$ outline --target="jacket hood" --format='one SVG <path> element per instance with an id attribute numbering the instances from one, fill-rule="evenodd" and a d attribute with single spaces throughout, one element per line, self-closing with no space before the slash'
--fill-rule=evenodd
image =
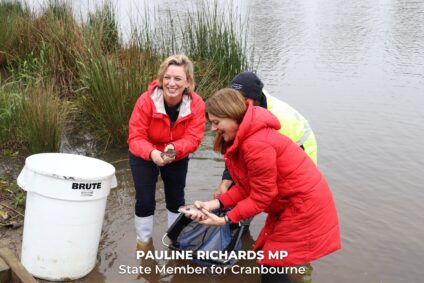
<path id="1" fill-rule="evenodd" d="M 272 113 L 267 110 L 263 108 L 258 106 L 254 106 L 251 101 L 247 101 L 248 108 L 244 117 L 240 125 L 238 130 L 233 144 L 228 148 L 227 153 L 229 153 L 236 150 L 239 146 L 245 139 L 263 129 L 268 128 L 279 130 L 281 126 L 279 121 Z"/>
<path id="2" fill-rule="evenodd" d="M 155 80 L 153 81 L 149 84 L 147 92 L 152 93 L 156 87 L 158 87 L 159 82 L 157 81 L 159 80 Z"/>

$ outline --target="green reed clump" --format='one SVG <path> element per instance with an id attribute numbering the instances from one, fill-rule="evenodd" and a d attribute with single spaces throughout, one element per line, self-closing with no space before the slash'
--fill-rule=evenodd
<path id="1" fill-rule="evenodd" d="M 72 8 L 69 2 L 70 1 L 62 0 L 49 0 L 46 6 L 43 11 L 43 14 L 61 21 L 67 22 L 71 22 L 74 20 L 73 17 L 73 13 Z"/>
<path id="2" fill-rule="evenodd" d="M 101 48 L 102 52 L 109 53 L 118 51 L 120 47 L 118 27 L 115 10 L 111 2 L 106 2 L 102 7 L 97 9 L 94 13 L 90 13 L 88 18 L 88 22 L 85 28 L 86 30 L 85 35 L 89 42 L 89 46 L 97 46 Z"/>
<path id="3" fill-rule="evenodd" d="M 198 89 L 205 99 L 215 90 L 227 85 L 229 81 L 238 73 L 253 68 L 253 64 L 249 58 L 249 50 L 247 46 L 245 26 L 236 15 L 235 11 L 231 9 L 224 10 L 219 8 L 216 2 L 213 5 L 201 4 L 196 12 L 189 12 L 187 23 L 182 30 L 182 48 L 187 55 L 196 61 L 196 75 L 199 82 Z"/>
<path id="4" fill-rule="evenodd" d="M 31 14 L 24 20 L 24 24 L 17 34 L 18 38 L 17 43 L 12 49 L 17 50 L 8 66 L 8 70 L 12 75 L 12 80 L 22 82 L 26 84 L 41 76 L 52 81 L 56 92 L 62 97 L 69 98 L 74 96 L 75 82 L 78 82 L 77 77 L 77 59 L 86 53 L 83 36 L 80 27 L 74 19 L 71 6 L 64 1 L 51 0 L 42 10 L 39 14 Z M 18 52 L 23 49 L 26 52 Z"/>
<path id="5" fill-rule="evenodd" d="M 18 124 L 19 134 L 31 153 L 50 152 L 55 152 L 59 151 L 62 136 L 68 112 L 66 103 L 58 97 L 52 84 L 41 81 L 38 81 L 29 86 L 24 91 L 25 95 L 19 107 L 18 114 Z"/>
<path id="6" fill-rule="evenodd" d="M 64 1 L 52 0 L 43 11 L 42 15 L 34 20 L 35 37 L 34 44 L 36 52 L 40 53 L 42 50 L 46 50 L 47 64 L 50 66 L 49 71 L 49 77 L 51 78 L 57 92 L 63 97 L 72 97 L 74 94 L 74 89 L 78 81 L 78 70 L 77 61 L 86 54 L 87 50 L 84 42 L 84 38 L 80 27 L 73 17 L 73 12 L 69 3 Z"/>
<path id="7" fill-rule="evenodd" d="M 88 123 L 93 131 L 96 135 L 100 143 L 107 147 L 111 145 L 117 145 L 121 146 L 125 144 L 128 134 L 128 122 L 134 105 L 142 90 L 145 90 L 148 84 L 153 78 L 158 67 L 159 59 L 142 53 L 135 47 L 130 47 L 126 49 L 122 49 L 119 53 L 108 56 L 99 56 L 91 55 L 88 61 L 84 62 L 80 62 L 80 69 L 81 83 L 84 87 L 80 101 L 80 108 L 88 119 Z"/>
<path id="8" fill-rule="evenodd" d="M 51 0 L 39 14 L 32 14 L 23 8 L 16 8 L 16 15 L 27 15 L 12 18 L 6 22 L 5 17 L 1 17 L 2 9 L 0 5 L 0 39 L 16 37 L 6 47 L 0 43 L 0 63 L 2 54 L 8 54 L 3 59 L 13 80 L 21 86 L 24 95 L 19 104 L 18 119 L 19 136 L 28 146 L 32 152 L 55 151 L 59 149 L 60 139 L 64 130 L 64 120 L 68 113 L 68 101 L 75 102 L 77 108 L 74 113 L 80 123 L 76 123 L 81 130 L 94 133 L 98 141 L 106 147 L 113 145 L 125 145 L 128 132 L 128 121 L 135 103 L 140 94 L 155 77 L 161 60 L 172 54 L 186 53 L 194 61 L 197 92 L 206 98 L 214 91 L 226 85 L 235 74 L 246 69 L 252 69 L 243 26 L 232 11 L 226 12 L 219 10 L 217 4 L 200 6 L 194 11 L 190 10 L 184 14 L 171 11 L 164 13 L 145 14 L 141 19 L 141 24 L 133 25 L 130 40 L 126 45 L 120 41 L 116 17 L 113 6 L 109 3 L 89 15 L 87 22 L 81 24 L 74 20 L 71 6 L 65 1 Z M 6 28 L 1 23 L 11 23 Z M 17 31 L 14 36 L 11 31 Z"/>
<path id="9" fill-rule="evenodd" d="M 7 85 L 2 85 L 0 88 L 0 144 L 5 144 L 12 141 L 16 139 L 16 132 L 17 124 L 16 126 L 17 117 L 17 113 L 18 107 L 21 102 L 21 96 L 16 90 L 12 88 Z"/>
<path id="10" fill-rule="evenodd" d="M 9 80 L 19 84 L 23 86 L 28 85 L 33 83 L 41 78 L 46 80 L 50 79 L 51 74 L 48 55 L 48 51 L 45 46 L 38 50 L 34 50 L 29 52 L 18 61 L 16 63 L 14 67 L 10 69 L 10 76 Z"/>
<path id="11" fill-rule="evenodd" d="M 181 43 L 177 38 L 181 39 L 181 31 L 179 28 L 180 23 L 179 16 L 174 15 L 170 10 L 167 10 L 165 15 L 160 14 L 158 10 L 155 10 L 152 15 L 146 10 L 145 14 L 139 17 L 137 23 L 132 23 L 131 32 L 131 40 L 143 53 L 150 54 L 156 54 L 162 58 L 164 58 L 174 54 L 182 52 Z"/>
<path id="12" fill-rule="evenodd" d="M 11 1 L 4 0 L 0 0 L 0 67 L 12 62 L 15 58 L 20 56 L 28 51 L 31 47 L 26 42 L 22 40 L 22 34 L 27 33 L 29 28 L 28 21 L 31 17 L 31 14 L 29 8 L 20 2 L 15 0 Z"/>
<path id="13" fill-rule="evenodd" d="M 205 99 L 214 91 L 226 85 L 239 72 L 253 69 L 253 63 L 251 59 L 252 50 L 248 48 L 245 29 L 246 25 L 236 16 L 236 12 L 231 9 L 220 9 L 217 3 L 207 4 L 200 2 L 195 9 L 188 9 L 184 15 L 168 10 L 166 14 L 160 14 L 156 11 L 153 15 L 145 14 L 138 25 L 132 27 L 132 39 L 143 52 L 157 54 L 163 58 L 176 53 L 184 53 L 190 57 L 194 63 L 197 86 L 197 92 Z"/>
<path id="14" fill-rule="evenodd" d="M 29 9 L 20 2 L 21 1 L 13 0 L 1 0 L 0 3 L 0 12 L 2 16 L 6 16 L 12 14 L 17 14 L 24 15 L 28 10 Z"/>

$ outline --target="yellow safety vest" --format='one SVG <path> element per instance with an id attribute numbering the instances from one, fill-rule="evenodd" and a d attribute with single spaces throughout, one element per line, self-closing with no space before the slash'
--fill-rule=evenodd
<path id="1" fill-rule="evenodd" d="M 289 138 L 298 145 L 303 147 L 305 151 L 312 160 L 317 164 L 317 145 L 315 136 L 307 120 L 296 110 L 292 107 L 286 103 L 272 96 L 267 92 L 263 88 L 263 93 L 266 97 L 267 101 L 267 109 L 277 117 L 280 122 L 281 126 L 279 132 Z"/>

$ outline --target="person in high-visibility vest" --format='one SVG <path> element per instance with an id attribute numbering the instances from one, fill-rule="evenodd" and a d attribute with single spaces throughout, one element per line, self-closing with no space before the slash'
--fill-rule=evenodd
<path id="1" fill-rule="evenodd" d="M 272 96 L 264 89 L 264 85 L 257 75 L 252 72 L 247 71 L 237 74 L 230 83 L 229 87 L 240 91 L 245 98 L 253 100 L 254 105 L 260 106 L 268 110 L 277 117 L 281 125 L 279 132 L 289 138 L 295 143 L 300 146 L 313 161 L 317 166 L 317 144 L 315 136 L 307 120 L 295 109 L 286 103 Z M 214 192 L 214 197 L 216 197 L 227 191 L 233 183 L 230 174 L 226 168 L 223 174 L 221 183 Z"/>

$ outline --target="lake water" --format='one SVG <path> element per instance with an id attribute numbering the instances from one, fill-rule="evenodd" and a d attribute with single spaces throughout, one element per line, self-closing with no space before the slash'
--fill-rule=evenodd
<path id="1" fill-rule="evenodd" d="M 328 179 L 337 205 L 342 235 L 342 250 L 313 263 L 312 282 L 422 282 L 424 277 L 422 265 L 424 257 L 424 96 L 424 2 L 409 0 L 344 1 L 340 0 L 302 0 L 298 1 L 280 0 L 241 0 L 231 2 L 243 17 L 249 17 L 248 39 L 250 43 L 254 43 L 256 55 L 260 59 L 258 73 L 270 93 L 294 106 L 308 119 L 316 134 L 319 146 L 319 166 Z M 131 174 L 126 161 L 116 162 L 119 187 L 110 194 L 96 270 L 80 282 L 141 282 L 137 275 L 119 275 L 119 265 L 137 265 L 134 255 L 133 207 L 134 199 Z M 223 164 L 210 149 L 210 137 L 207 137 L 200 151 L 195 154 L 190 164 L 187 189 L 187 203 L 198 199 L 209 199 L 213 189 L 219 182 Z M 236 280 L 243 282 L 257 282 L 260 277 L 247 275 L 229 276 L 170 276 L 160 278 L 161 282 L 232 282 Z M 123 33 L 128 30 L 130 16 L 143 10 L 145 6 L 137 1 L 120 1 L 116 6 Z M 161 186 L 158 192 L 158 206 L 155 222 L 155 245 L 157 249 L 164 249 L 160 241 L 165 229 L 164 197 Z M 155 5 L 161 10 L 168 9 L 184 12 L 184 7 L 196 1 L 161 1 L 148 2 L 147 7 Z M 254 220 L 247 239 L 250 245 L 257 236 L 264 219 L 260 216 Z M 98 2 L 73 1 L 76 8 L 86 12 Z M 111 161 L 127 158 L 124 152 L 111 152 L 101 158 Z M 159 278 L 150 278 L 152 283 Z"/>

